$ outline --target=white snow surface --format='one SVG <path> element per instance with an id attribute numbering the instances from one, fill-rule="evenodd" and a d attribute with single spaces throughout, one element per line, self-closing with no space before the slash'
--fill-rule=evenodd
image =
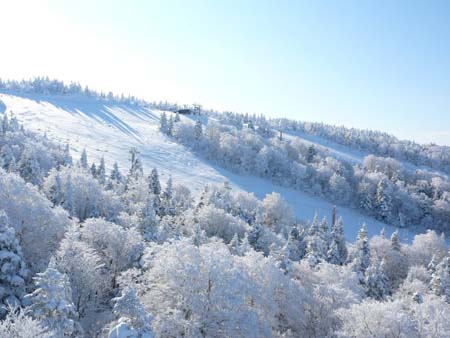
<path id="1" fill-rule="evenodd" d="M 311 219 L 316 211 L 320 217 L 326 216 L 330 221 L 333 204 L 290 188 L 277 186 L 267 180 L 251 176 L 240 176 L 214 165 L 192 153 L 189 149 L 172 141 L 169 137 L 159 131 L 159 121 L 160 111 L 133 105 L 110 102 L 82 96 L 66 96 L 0 93 L 0 113 L 13 113 L 26 129 L 45 134 L 54 141 L 64 144 L 69 143 L 74 160 L 78 160 L 84 147 L 88 153 L 88 162 L 97 162 L 104 156 L 108 172 L 116 160 L 123 174 L 129 167 L 129 149 L 134 146 L 140 151 L 144 169 L 148 174 L 153 166 L 158 169 L 163 182 L 171 175 L 174 181 L 187 185 L 195 195 L 208 183 L 221 183 L 227 180 L 236 189 L 252 192 L 260 199 L 274 191 L 280 193 L 292 207 L 297 217 L 304 219 Z M 370 236 L 378 234 L 384 226 L 388 235 L 397 229 L 384 224 L 353 209 L 338 207 L 338 215 L 344 219 L 346 236 L 349 241 L 353 241 L 362 223 L 366 222 Z M 313 137 L 302 135 L 295 135 L 307 142 L 328 148 L 331 155 L 356 163 L 362 160 L 362 154 L 343 146 L 320 142 Z M 400 230 L 400 237 L 405 241 L 410 241 L 415 233 L 410 230 Z"/>

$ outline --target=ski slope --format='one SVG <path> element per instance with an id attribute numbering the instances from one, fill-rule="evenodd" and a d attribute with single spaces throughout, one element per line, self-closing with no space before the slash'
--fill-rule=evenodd
<path id="1" fill-rule="evenodd" d="M 32 94 L 0 94 L 0 113 L 14 114 L 26 129 L 45 134 L 54 141 L 70 145 L 72 155 L 75 159 L 79 157 L 83 149 L 87 150 L 89 162 L 98 162 L 103 155 L 108 171 L 116 160 L 122 172 L 126 171 L 129 165 L 129 149 L 134 146 L 140 151 L 145 172 L 149 172 L 151 168 L 156 167 L 160 173 L 163 182 L 171 175 L 175 181 L 188 186 L 195 195 L 208 183 L 221 183 L 228 180 L 235 189 L 253 192 L 259 199 L 274 191 L 280 193 L 292 207 L 297 217 L 304 219 L 311 219 L 315 212 L 330 219 L 333 205 L 319 198 L 313 197 L 295 190 L 275 185 L 267 180 L 251 176 L 242 176 L 231 173 L 200 158 L 183 146 L 174 142 L 167 136 L 159 132 L 159 111 L 137 106 L 103 101 L 83 96 L 48 96 Z M 353 241 L 360 226 L 365 221 L 370 235 L 376 235 L 384 226 L 389 234 L 396 229 L 351 209 L 338 207 L 338 215 L 343 217 L 347 239 Z M 317 143 L 313 138 L 305 138 L 306 142 L 328 147 L 331 156 L 345 157 L 355 162 L 361 161 L 361 155 L 346 151 L 345 147 L 334 147 L 330 144 Z M 414 233 L 408 230 L 402 230 L 400 234 L 404 241 L 410 241 Z"/>

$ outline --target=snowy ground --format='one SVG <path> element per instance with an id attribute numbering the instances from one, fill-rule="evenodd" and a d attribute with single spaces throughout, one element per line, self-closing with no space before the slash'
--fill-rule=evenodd
<path id="1" fill-rule="evenodd" d="M 49 138 L 59 142 L 70 144 L 73 157 L 78 158 L 83 148 L 87 149 L 89 161 L 98 161 L 104 155 L 108 170 L 116 160 L 124 173 L 128 166 L 128 152 L 131 147 L 135 147 L 140 151 L 145 170 L 148 173 L 152 167 L 157 167 L 163 180 L 171 174 L 175 182 L 183 183 L 194 192 L 199 192 L 206 183 L 220 183 L 228 180 L 234 188 L 256 193 L 258 199 L 273 191 L 280 193 L 293 208 L 297 217 L 310 220 L 316 211 L 321 216 L 331 217 L 332 204 L 318 198 L 312 197 L 295 190 L 274 185 L 269 181 L 251 176 L 240 176 L 213 165 L 195 155 L 183 146 L 173 142 L 166 136 L 159 132 L 159 112 L 144 108 L 129 105 L 112 103 L 85 97 L 61 96 L 21 95 L 0 94 L 0 113 L 12 112 L 27 129 L 47 134 Z M 347 239 L 353 241 L 362 222 L 366 222 L 370 235 L 378 234 L 383 226 L 388 234 L 395 229 L 348 208 L 338 208 L 338 214 L 343 217 Z M 328 148 L 331 155 L 355 162 L 360 162 L 364 155 L 340 146 L 310 136 L 300 135 L 303 140 Z M 409 241 L 413 234 L 405 230 L 401 234 L 402 240 Z"/>

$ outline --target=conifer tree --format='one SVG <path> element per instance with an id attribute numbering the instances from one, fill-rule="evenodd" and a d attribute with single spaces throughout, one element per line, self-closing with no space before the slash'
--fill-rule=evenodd
<path id="1" fill-rule="evenodd" d="M 400 252 L 401 248 L 401 245 L 399 239 L 399 235 L 398 231 L 395 231 L 391 236 L 390 242 L 391 246 L 392 249 L 396 251 Z"/>
<path id="2" fill-rule="evenodd" d="M 67 143 L 64 149 L 63 154 L 63 163 L 61 163 L 65 166 L 69 166 L 72 165 L 72 157 L 70 153 L 70 148 L 68 143 Z"/>
<path id="3" fill-rule="evenodd" d="M 86 171 L 88 168 L 88 162 L 86 149 L 83 149 L 80 159 L 80 163 L 81 167 L 85 169 Z"/>
<path id="4" fill-rule="evenodd" d="M 382 220 L 389 221 L 391 217 L 392 209 L 392 190 L 389 184 L 387 179 L 383 178 L 383 179 L 379 181 L 377 188 L 376 195 L 376 201 L 379 215 L 380 215 Z"/>
<path id="5" fill-rule="evenodd" d="M 167 127 L 167 133 L 169 136 L 173 136 L 173 132 L 174 122 L 172 115 L 171 114 L 168 120 Z"/>
<path id="6" fill-rule="evenodd" d="M 69 278 L 58 270 L 53 258 L 52 258 L 46 270 L 41 273 L 37 273 L 33 279 L 36 287 L 35 291 L 26 296 L 32 303 L 30 309 L 33 317 L 40 320 L 60 337 L 75 337 L 81 334 L 81 328 L 77 322 L 78 315 L 76 312 L 75 307 L 72 301 L 72 293 Z"/>
<path id="7" fill-rule="evenodd" d="M 327 253 L 327 259 L 330 263 L 338 265 L 343 265 L 347 261 L 348 253 L 344 234 L 344 230 L 343 221 L 340 217 L 337 222 L 333 225 L 331 235 L 331 242 L 330 247 Z"/>
<path id="8" fill-rule="evenodd" d="M 125 337 L 119 333 L 121 332 L 127 332 L 129 337 L 155 338 L 151 325 L 153 318 L 146 311 L 143 305 L 138 298 L 134 289 L 132 288 L 127 288 L 122 291 L 121 296 L 113 299 L 114 305 L 113 312 L 118 318 L 118 323 L 110 332 L 108 338 L 120 338 Z"/>
<path id="9" fill-rule="evenodd" d="M 59 171 L 55 176 L 55 181 L 50 188 L 49 193 L 49 197 L 54 206 L 62 204 L 63 199 L 63 192 L 61 178 Z"/>
<path id="10" fill-rule="evenodd" d="M 172 179 L 170 176 L 167 181 L 166 186 L 162 194 L 161 205 L 161 214 L 164 215 L 174 215 L 175 213 L 172 197 L 173 193 Z"/>
<path id="11" fill-rule="evenodd" d="M 168 127 L 168 123 L 167 116 L 165 112 L 162 112 L 161 116 L 160 117 L 160 131 L 164 133 L 167 133 Z"/>
<path id="12" fill-rule="evenodd" d="M 439 296 L 444 296 L 447 302 L 450 302 L 450 256 L 445 256 L 442 260 L 436 267 L 431 279 L 430 283 L 430 287 L 433 293 Z"/>
<path id="13" fill-rule="evenodd" d="M 202 138 L 203 134 L 203 130 L 201 121 L 198 118 L 195 123 L 194 130 L 194 136 L 196 140 L 200 140 Z"/>
<path id="14" fill-rule="evenodd" d="M 91 174 L 95 179 L 97 176 L 97 171 L 96 164 L 93 162 L 90 169 Z"/>
<path id="15" fill-rule="evenodd" d="M 102 155 L 100 162 L 100 164 L 97 170 L 96 176 L 100 184 L 104 185 L 106 181 L 106 171 L 104 158 Z"/>
<path id="16" fill-rule="evenodd" d="M 388 279 L 385 273 L 384 268 L 384 262 L 377 261 L 369 266 L 366 272 L 365 285 L 366 292 L 367 296 L 372 298 L 376 300 L 384 300 L 389 294 L 389 286 Z"/>
<path id="17" fill-rule="evenodd" d="M 140 159 L 140 155 L 139 151 L 135 148 L 134 147 L 130 149 L 130 169 L 128 177 L 128 180 L 132 179 L 136 180 L 137 179 L 143 175 L 143 169 L 142 164 Z"/>
<path id="18" fill-rule="evenodd" d="M 5 212 L 1 209 L 0 214 L 0 317 L 4 316 L 6 312 L 4 307 L 10 305 L 15 307 L 19 306 L 22 299 L 25 294 L 25 280 L 28 275 L 28 271 L 25 263 L 23 259 L 22 250 L 18 240 L 14 229 L 9 224 L 8 218 Z"/>
<path id="19" fill-rule="evenodd" d="M 352 263 L 354 271 L 358 274 L 361 283 L 364 284 L 365 282 L 365 275 L 366 271 L 370 265 L 370 250 L 366 226 L 364 222 L 358 233 L 356 245 L 356 251 L 353 263 Z"/>

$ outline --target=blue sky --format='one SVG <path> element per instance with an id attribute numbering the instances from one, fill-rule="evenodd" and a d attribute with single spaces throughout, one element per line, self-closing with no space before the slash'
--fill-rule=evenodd
<path id="1" fill-rule="evenodd" d="M 182 103 L 201 102 L 204 106 L 225 110 L 254 113 L 387 131 L 403 138 L 450 145 L 450 1 L 197 1 L 180 1 L 18 1 L 1 3 L 2 52 L 0 56 L 0 77 L 19 78 L 46 75 L 66 80 L 75 80 L 99 89 L 130 93 L 153 100 L 165 99 Z"/>

